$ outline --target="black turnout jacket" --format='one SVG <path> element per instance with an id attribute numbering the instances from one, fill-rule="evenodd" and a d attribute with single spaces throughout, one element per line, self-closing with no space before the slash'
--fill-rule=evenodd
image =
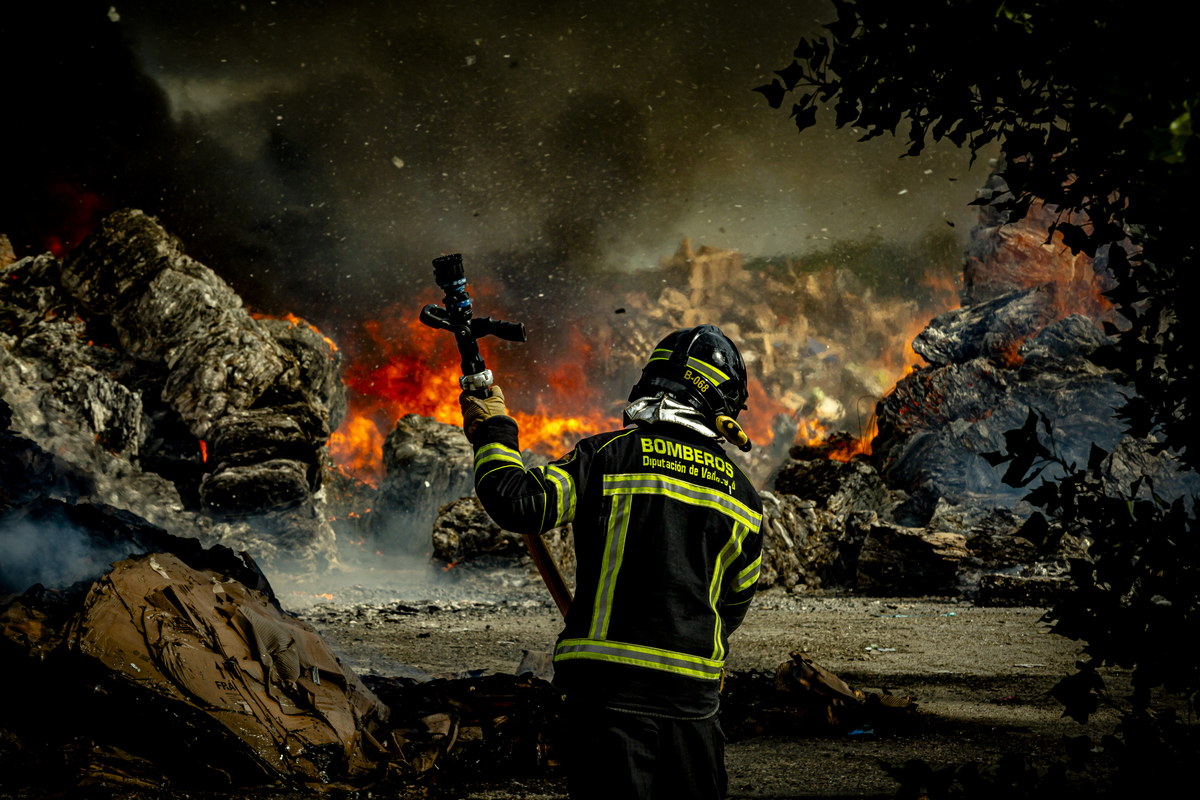
<path id="1" fill-rule="evenodd" d="M 751 483 L 715 441 L 674 423 L 645 424 L 584 439 L 567 455 L 543 467 L 526 470 L 520 458 L 517 424 L 503 415 L 485 420 L 475 431 L 475 483 L 478 496 L 493 519 L 506 530 L 539 535 L 573 521 L 577 564 L 577 590 L 554 653 L 555 682 L 574 698 L 637 712 L 687 717 L 713 714 L 730 633 L 740 624 L 754 594 L 760 571 L 762 503 Z"/>

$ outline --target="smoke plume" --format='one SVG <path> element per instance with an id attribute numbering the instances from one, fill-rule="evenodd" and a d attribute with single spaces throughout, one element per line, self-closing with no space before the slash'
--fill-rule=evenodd
<path id="1" fill-rule="evenodd" d="M 969 222 L 965 155 L 950 147 L 930 147 L 920 158 L 899 160 L 895 142 L 856 143 L 856 132 L 823 127 L 799 138 L 788 120 L 750 90 L 787 63 L 799 36 L 815 34 L 834 14 L 826 2 L 756 4 L 532 2 L 427 3 L 89 3 L 39 10 L 26 35 L 16 36 L 8 59 L 30 75 L 13 82 L 15 163 L 4 217 L 20 253 L 70 248 L 107 211 L 132 204 L 160 217 L 197 257 L 226 277 L 250 304 L 269 312 L 295 311 L 338 336 L 388 305 L 414 306 L 417 287 L 427 285 L 431 257 L 463 251 L 476 276 L 503 282 L 591 281 L 599 272 L 650 268 L 686 238 L 755 255 L 794 253 L 872 234 L 907 242 L 953 222 Z M 530 304 L 510 309 L 532 326 L 560 322 L 556 304 Z"/>

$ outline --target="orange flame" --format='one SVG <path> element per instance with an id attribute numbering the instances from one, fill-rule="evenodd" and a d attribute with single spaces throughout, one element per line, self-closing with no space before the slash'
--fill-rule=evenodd
<path id="1" fill-rule="evenodd" d="M 331 436 L 328 443 L 331 458 L 346 472 L 374 484 L 382 477 L 381 455 L 384 438 L 376 425 L 370 418 L 363 416 L 350 416 Z"/>
<path id="2" fill-rule="evenodd" d="M 413 413 L 453 425 L 462 425 L 459 397 L 460 357 L 452 334 L 423 325 L 409 309 L 396 309 L 384 319 L 363 323 L 363 349 L 371 353 L 354 359 L 344 373 L 349 393 L 348 419 L 330 441 L 331 455 L 344 471 L 375 486 L 384 474 L 380 456 L 385 435 L 400 417 Z M 551 458 L 564 454 L 582 437 L 621 427 L 618 418 L 599 410 L 606 404 L 602 388 L 587 378 L 592 346 L 581 333 L 570 332 L 567 360 L 555 365 L 539 365 L 522 373 L 519 383 L 508 393 L 509 413 L 520 425 L 521 445 Z M 498 347 L 487 338 L 478 342 L 486 362 L 500 367 L 504 360 L 492 357 Z M 471 294 L 492 300 L 487 286 Z M 565 416 L 555 410 L 567 408 L 573 411 Z M 432 292 L 425 292 L 426 302 L 432 300 Z"/>
<path id="3" fill-rule="evenodd" d="M 332 457 L 344 472 L 375 486 L 383 478 L 382 447 L 386 434 L 400 417 L 411 412 L 456 426 L 462 423 L 459 405 L 459 357 L 453 335 L 422 325 L 409 308 L 397 308 L 380 319 L 363 323 L 358 351 L 345 371 L 349 405 L 347 419 L 328 441 Z M 522 446 L 552 458 L 567 452 L 582 437 L 621 427 L 613 404 L 622 398 L 609 397 L 595 363 L 604 360 L 603 342 L 596 344 L 577 329 L 570 329 L 563 355 L 553 364 L 523 363 L 519 382 L 512 384 L 507 399 L 510 414 L 520 426 Z M 910 347 L 913 339 L 934 315 L 957 306 L 957 285 L 952 277 L 929 275 L 923 283 L 934 290 L 935 303 L 913 317 L 897 340 L 904 344 L 882 354 L 873 368 L 887 375 L 892 384 L 914 369 L 919 359 Z M 751 413 L 740 420 L 751 439 L 760 446 L 770 443 L 775 435 L 770 423 L 780 414 L 791 415 L 793 410 L 772 396 L 753 375 L 749 380 Z M 841 434 L 820 449 L 828 457 L 844 461 L 858 453 L 869 453 L 875 422 L 870 420 L 858 439 Z M 834 431 L 812 416 L 800 418 L 796 445 L 825 443 Z M 514 360 L 512 352 L 505 353 L 493 340 L 480 340 L 481 353 L 488 363 L 503 370 L 505 357 Z M 494 306 L 494 290 L 473 286 L 472 294 Z M 433 301 L 433 291 L 425 291 L 422 301 Z"/>
<path id="4" fill-rule="evenodd" d="M 924 360 L 912 347 L 914 340 L 937 315 L 960 307 L 959 291 L 961 283 L 961 276 L 944 273 L 926 272 L 919 283 L 931 291 L 930 301 L 906 322 L 893 341 L 897 345 L 883 349 L 873 366 L 885 377 L 889 392 L 901 379 L 918 369 Z M 876 420 L 872 412 L 857 437 L 833 430 L 817 418 L 803 415 L 799 421 L 793 449 L 799 448 L 814 456 L 845 462 L 858 454 L 871 455 L 871 443 L 878 431 Z"/>
<path id="5" fill-rule="evenodd" d="M 330 349 L 330 354 L 338 353 L 338 347 L 332 339 L 325 335 L 314 325 L 290 312 L 278 316 L 257 312 L 251 312 L 251 317 L 256 320 L 263 319 L 283 320 L 289 322 L 292 327 L 303 325 L 321 337 L 326 344 Z"/>

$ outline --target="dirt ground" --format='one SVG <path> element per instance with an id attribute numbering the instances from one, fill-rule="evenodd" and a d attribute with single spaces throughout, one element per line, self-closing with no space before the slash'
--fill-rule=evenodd
<path id="1" fill-rule="evenodd" d="M 726 749 L 730 797 L 889 797 L 898 786 L 879 765 L 919 758 L 935 766 L 964 762 L 993 763 L 1006 753 L 1025 754 L 1034 766 L 1044 766 L 1060 757 L 1062 737 L 1110 732 L 1116 715 L 1101 713 L 1086 728 L 1061 716 L 1062 707 L 1047 694 L 1057 681 L 1072 671 L 1079 645 L 1049 632 L 1039 608 L 990 609 L 955 598 L 811 597 L 775 589 L 759 594 L 743 627 L 732 636 L 728 669 L 772 672 L 797 648 L 856 688 L 913 696 L 919 704 L 919 720 L 910 733 L 888 737 L 763 735 L 731 741 Z M 442 575 L 424 568 L 346 577 L 358 581 L 339 588 L 276 581 L 276 590 L 284 604 L 317 627 L 343 659 L 361 674 L 421 676 L 481 669 L 512 674 L 526 651 L 550 651 L 560 627 L 560 617 L 537 579 L 519 568 L 469 568 Z M 464 786 L 464 798 L 566 797 L 563 780 L 534 778 Z M 1103 781 L 1102 775 L 1071 775 L 1082 783 Z M 1122 674 L 1109 672 L 1109 684 L 1122 682 Z"/>

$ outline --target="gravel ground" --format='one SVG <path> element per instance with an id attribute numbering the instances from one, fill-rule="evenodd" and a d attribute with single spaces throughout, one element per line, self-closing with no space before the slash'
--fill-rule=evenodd
<path id="1" fill-rule="evenodd" d="M 759 594 L 744 626 L 731 639 L 730 671 L 773 670 L 797 648 L 858 689 L 913 696 L 919 703 L 920 718 L 911 733 L 883 738 L 764 735 L 733 741 L 726 747 L 731 797 L 863 797 L 892 795 L 897 785 L 879 765 L 919 758 L 935 766 L 966 762 L 992 763 L 1007 753 L 1025 754 L 1034 766 L 1046 766 L 1058 757 L 1062 737 L 1111 732 L 1116 715 L 1100 713 L 1086 728 L 1061 717 L 1061 707 L 1047 692 L 1071 669 L 1080 652 L 1077 644 L 1049 633 L 1039 608 L 989 609 L 952 598 L 872 598 L 849 596 L 798 596 L 775 589 Z M 275 589 L 284 605 L 314 625 L 358 673 L 400 676 L 446 675 L 477 669 L 512 674 L 526 651 L 549 651 L 562 623 L 539 580 L 523 568 L 499 565 L 458 567 L 445 573 L 421 563 L 406 569 L 356 571 L 310 583 L 275 580 Z M 465 798 L 566 797 L 563 781 L 545 778 L 460 786 Z M 1071 777 L 1084 785 L 1102 783 L 1104 774 L 1095 771 Z M 1106 676 L 1119 687 L 1125 676 L 1115 671 Z"/>

